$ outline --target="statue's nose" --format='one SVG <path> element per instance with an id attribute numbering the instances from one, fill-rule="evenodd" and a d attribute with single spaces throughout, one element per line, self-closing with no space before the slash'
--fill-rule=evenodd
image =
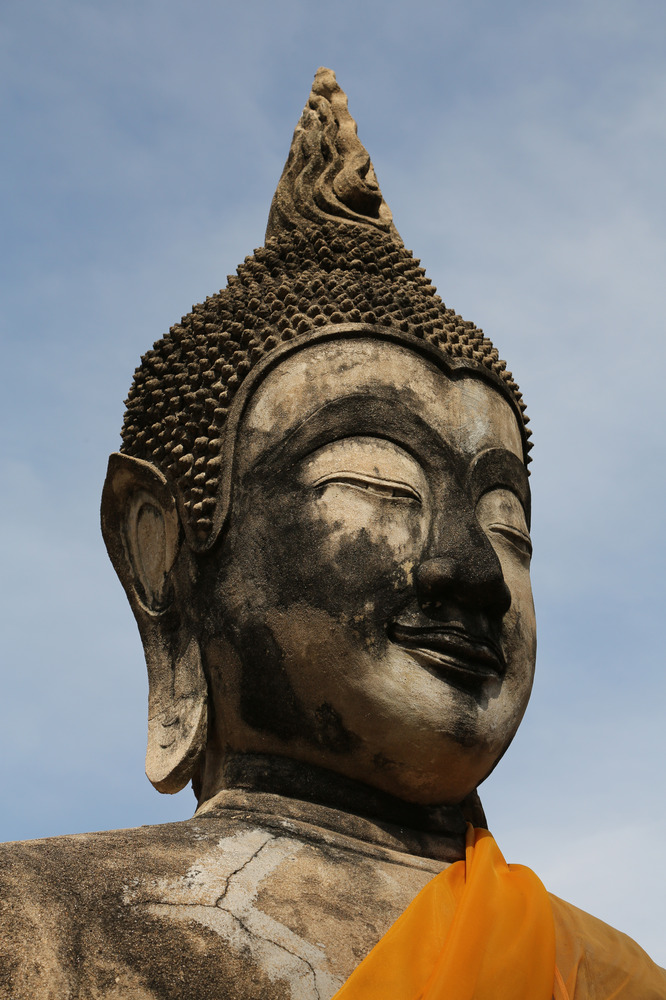
<path id="1" fill-rule="evenodd" d="M 505 582 L 499 560 L 489 543 L 483 547 L 477 548 L 465 558 L 443 556 L 425 560 L 416 570 L 415 579 L 419 603 L 425 612 L 437 618 L 435 610 L 438 606 L 457 605 L 465 610 L 500 617 L 507 613 L 511 604 L 511 594 Z"/>

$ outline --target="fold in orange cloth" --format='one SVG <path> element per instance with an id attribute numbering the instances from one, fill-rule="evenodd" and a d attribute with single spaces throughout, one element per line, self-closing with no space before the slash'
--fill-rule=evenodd
<path id="1" fill-rule="evenodd" d="M 547 893 L 537 876 L 527 867 L 507 864 L 489 831 L 468 827 L 465 860 L 452 864 L 423 889 L 335 995 L 334 1000 L 552 1000 L 666 1000 L 666 971 L 656 966 L 635 942 L 597 919 Z"/>
<path id="2" fill-rule="evenodd" d="M 338 991 L 335 1000 L 465 1000 L 552 1000 L 555 974 L 555 937 L 554 922 L 548 894 L 537 876 L 527 867 L 507 864 L 488 830 L 468 828 L 465 861 L 456 862 L 429 882 Z"/>

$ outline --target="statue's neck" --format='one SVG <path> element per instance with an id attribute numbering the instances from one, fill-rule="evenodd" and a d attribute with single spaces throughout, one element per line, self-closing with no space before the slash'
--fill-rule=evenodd
<path id="1" fill-rule="evenodd" d="M 320 822 L 325 809 L 327 826 L 337 826 L 341 832 L 349 833 L 362 839 L 375 839 L 377 830 L 387 832 L 410 852 L 450 860 L 463 857 L 466 821 L 471 820 L 477 825 L 483 825 L 480 803 L 475 799 L 476 815 L 470 815 L 464 806 L 423 806 L 406 802 L 389 794 L 320 767 L 280 756 L 261 754 L 232 754 L 225 759 L 217 794 L 200 803 L 200 811 L 207 813 L 214 800 L 221 802 L 228 797 L 223 794 L 234 790 L 252 795 L 258 800 L 267 795 L 271 797 L 272 809 L 279 807 L 278 797 L 282 797 L 284 809 L 306 821 Z"/>

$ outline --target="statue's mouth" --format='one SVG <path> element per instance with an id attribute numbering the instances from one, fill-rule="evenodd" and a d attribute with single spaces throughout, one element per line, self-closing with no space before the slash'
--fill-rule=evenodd
<path id="1" fill-rule="evenodd" d="M 473 635 L 462 628 L 453 625 L 431 626 L 413 626 L 394 623 L 389 630 L 389 636 L 393 642 L 407 649 L 414 658 L 433 671 L 453 681 L 475 686 L 487 679 L 503 678 L 506 670 L 506 664 L 501 648 L 490 635 Z"/>

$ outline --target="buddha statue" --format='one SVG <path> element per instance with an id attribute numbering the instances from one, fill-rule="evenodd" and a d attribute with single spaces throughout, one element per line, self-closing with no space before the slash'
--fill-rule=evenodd
<path id="1" fill-rule="evenodd" d="M 398 234 L 333 72 L 319 69 L 270 210 L 265 245 L 246 259 L 224 289 L 197 306 L 143 357 L 129 394 L 120 452 L 111 456 L 102 501 L 103 537 L 140 629 L 149 675 L 147 776 L 159 792 L 173 793 L 192 783 L 199 807 L 186 822 L 7 845 L 0 850 L 0 996 L 14 1000 L 71 997 L 117 1000 L 318 1000 L 368 998 L 666 997 L 666 975 L 627 937 L 549 895 L 529 870 L 506 865 L 489 833 L 477 790 L 510 744 L 528 703 L 535 664 L 535 621 L 530 584 L 530 435 L 521 392 L 488 337 L 445 306 Z"/>

